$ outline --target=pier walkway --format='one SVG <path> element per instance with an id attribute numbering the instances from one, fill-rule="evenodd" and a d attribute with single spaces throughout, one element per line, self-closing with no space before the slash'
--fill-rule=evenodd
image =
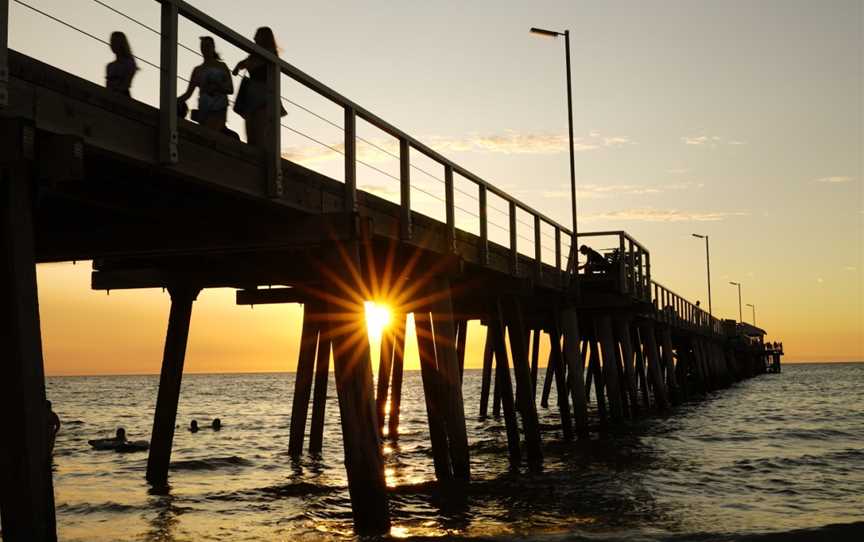
<path id="1" fill-rule="evenodd" d="M 763 345 L 764 331 L 717 319 L 653 279 L 649 250 L 625 232 L 573 232 L 416 139 L 181 0 L 161 0 L 159 108 L 135 101 L 8 48 L 9 0 L 0 0 L 0 218 L 0 337 L 4 350 L 0 373 L 0 422 L 4 428 L 0 462 L 0 499 L 4 540 L 56 540 L 53 491 L 47 453 L 45 394 L 35 264 L 47 262 L 93 260 L 93 289 L 166 288 L 172 298 L 146 477 L 155 486 L 166 485 L 193 301 L 204 288 L 234 288 L 238 304 L 303 303 L 304 317 L 288 449 L 294 457 L 302 455 L 308 434 L 308 452 L 320 454 L 331 350 L 355 527 L 359 533 L 383 533 L 390 527 L 380 445 L 382 438 L 398 439 L 406 315 L 414 314 L 436 477 L 444 485 L 470 481 L 470 461 L 465 422 L 461 383 L 469 320 L 479 320 L 486 328 L 480 416 L 503 411 L 511 464 L 541 470 L 544 458 L 536 403 L 546 408 L 554 384 L 564 440 L 589 433 L 589 400 L 605 425 L 667 407 L 779 365 L 781 350 Z M 270 138 L 261 149 L 177 117 L 177 26 L 182 19 L 268 63 Z M 280 137 L 280 80 L 286 76 L 336 104 L 344 112 L 344 180 L 334 180 L 283 158 Z M 357 120 L 371 124 L 399 141 L 399 199 L 396 203 L 357 189 Z M 440 165 L 444 180 L 443 222 L 412 208 L 414 161 L 419 155 Z M 376 391 L 364 319 L 364 301 L 383 301 L 394 309 L 396 324 L 383 336 Z M 454 183 L 456 178 L 473 186 L 477 234 L 457 228 Z M 602 239 L 611 246 L 604 269 L 581 268 L 572 247 Z M 506 203 L 509 245 L 490 240 L 489 198 Z M 552 345 L 544 381 L 539 372 L 539 343 L 545 333 Z M 533 252 L 525 254 L 519 239 L 533 241 Z"/>

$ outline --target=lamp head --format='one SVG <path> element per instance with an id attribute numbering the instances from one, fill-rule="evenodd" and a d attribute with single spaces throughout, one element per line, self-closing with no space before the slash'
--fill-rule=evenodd
<path id="1" fill-rule="evenodd" d="M 692 236 L 701 239 L 706 237 L 706 236 L 694 233 L 693 232 Z"/>
<path id="2" fill-rule="evenodd" d="M 554 31 L 533 27 L 530 29 L 530 33 L 531 33 L 546 37 L 551 37 L 556 38 L 562 34 L 560 32 Z"/>

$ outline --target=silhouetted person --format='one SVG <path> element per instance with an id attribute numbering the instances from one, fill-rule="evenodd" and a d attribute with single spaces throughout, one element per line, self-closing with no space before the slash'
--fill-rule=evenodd
<path id="1" fill-rule="evenodd" d="M 582 245 L 579 250 L 586 258 L 586 263 L 580 266 L 580 268 L 584 268 L 587 274 L 600 273 L 607 273 L 610 269 L 610 263 L 598 252 L 586 245 Z"/>
<path id="2" fill-rule="evenodd" d="M 221 425 L 222 427 L 221 420 L 217 418 L 213 420 L 211 425 L 213 430 L 217 431 L 221 430 Z"/>
<path id="3" fill-rule="evenodd" d="M 198 89 L 198 108 L 197 113 L 193 112 L 193 120 L 202 125 L 220 132 L 225 129 L 228 103 L 228 95 L 233 94 L 233 84 L 230 71 L 215 49 L 215 43 L 212 37 L 206 36 L 200 38 L 200 48 L 204 61 L 192 71 L 187 91 L 178 98 L 178 102 L 184 102 L 188 100 L 196 89 Z"/>
<path id="4" fill-rule="evenodd" d="M 51 401 L 46 401 L 46 407 L 48 411 L 48 454 L 50 458 L 53 453 L 53 450 L 57 434 L 58 434 L 61 426 L 61 422 L 58 415 L 53 410 Z"/>
<path id="5" fill-rule="evenodd" d="M 267 140 L 270 128 L 267 116 L 267 107 L 268 95 L 266 85 L 267 80 L 268 64 L 264 59 L 251 53 L 247 58 L 238 63 L 232 72 L 235 76 L 242 70 L 246 70 L 250 77 L 244 82 L 235 105 L 235 111 L 244 118 L 246 127 L 247 141 L 250 145 L 263 146 Z M 259 27 L 253 39 L 258 46 L 278 56 L 278 49 L 272 29 L 268 27 Z"/>
<path id="6" fill-rule="evenodd" d="M 110 37 L 110 46 L 112 51 L 115 55 L 115 60 L 106 66 L 106 87 L 113 92 L 126 96 L 130 96 L 130 89 L 133 78 L 138 69 L 127 38 L 124 33 L 115 30 Z"/>
<path id="7" fill-rule="evenodd" d="M 199 430 L 199 428 L 197 420 L 192 420 L 189 429 L 189 431 L 193 433 L 197 433 Z"/>

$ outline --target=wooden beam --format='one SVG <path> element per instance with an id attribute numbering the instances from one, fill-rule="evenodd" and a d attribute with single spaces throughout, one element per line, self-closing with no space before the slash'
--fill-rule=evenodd
<path id="1" fill-rule="evenodd" d="M 585 370 L 585 359 L 580 350 L 581 339 L 579 329 L 577 311 L 573 308 L 565 308 L 560 315 L 560 320 L 564 338 L 564 361 L 567 365 L 567 371 L 569 387 L 573 404 L 575 427 L 577 434 L 581 437 L 587 436 L 588 430 L 587 403 L 584 378 Z"/>
<path id="2" fill-rule="evenodd" d="M 236 305 L 256 305 L 273 304 L 296 303 L 301 304 L 308 303 L 311 295 L 299 288 L 291 287 L 287 288 L 250 289 L 244 290 L 238 290 L 236 293 Z"/>
<path id="3" fill-rule="evenodd" d="M 513 394 L 510 378 L 507 348 L 505 341 L 503 321 L 497 309 L 489 321 L 488 329 L 492 336 L 494 350 L 496 373 L 495 391 L 500 394 L 502 406 L 504 410 L 505 424 L 507 436 L 509 460 L 511 468 L 518 468 L 521 462 L 521 456 L 519 438 L 519 432 L 514 405 Z"/>

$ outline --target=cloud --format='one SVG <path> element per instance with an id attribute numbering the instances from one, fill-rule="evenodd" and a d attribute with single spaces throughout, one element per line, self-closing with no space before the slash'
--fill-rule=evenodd
<path id="1" fill-rule="evenodd" d="M 719 136 L 713 135 L 699 135 L 697 136 L 687 136 L 681 137 L 681 140 L 684 144 L 694 146 L 705 146 L 714 149 L 721 145 L 733 145 L 738 146 L 748 144 L 744 141 L 735 139 L 727 140 Z"/>
<path id="2" fill-rule="evenodd" d="M 685 174 L 689 172 L 689 169 L 685 168 L 675 168 L 667 170 L 668 173 L 677 175 L 681 175 Z"/>
<path id="3" fill-rule="evenodd" d="M 704 183 L 688 182 L 679 182 L 659 185 L 607 184 L 581 184 L 577 186 L 577 197 L 581 199 L 604 199 L 619 196 L 631 196 L 652 195 L 672 191 L 678 191 L 704 187 Z M 542 197 L 549 199 L 555 199 L 563 197 L 569 197 L 569 190 L 555 190 L 551 191 L 542 191 Z"/>
<path id="4" fill-rule="evenodd" d="M 586 216 L 585 220 L 593 221 L 600 220 L 619 220 L 653 222 L 715 222 L 724 220 L 731 217 L 748 216 L 747 212 L 728 212 L 724 211 L 704 212 L 692 212 L 673 209 L 636 208 L 609 212 Z"/>
<path id="5" fill-rule="evenodd" d="M 845 271 L 853 272 L 857 271 L 857 267 L 853 266 L 844 266 L 843 269 Z"/>
<path id="6" fill-rule="evenodd" d="M 569 136 L 565 134 L 523 133 L 512 130 L 506 130 L 500 133 L 482 134 L 470 134 L 464 137 L 455 137 L 433 136 L 421 138 L 428 146 L 439 152 L 472 152 L 510 154 L 530 154 L 535 155 L 564 153 L 568 151 Z M 338 143 L 284 148 L 283 155 L 286 159 L 300 163 L 311 163 L 337 159 L 341 159 L 344 152 L 344 143 Z M 365 162 L 379 162 L 396 159 L 393 155 L 398 155 L 398 142 L 392 138 L 380 138 L 366 141 L 357 141 L 357 154 L 359 159 Z M 593 130 L 588 136 L 575 138 L 573 147 L 578 152 L 617 148 L 638 144 L 628 136 L 605 136 Z"/>
<path id="7" fill-rule="evenodd" d="M 831 176 L 815 179 L 814 182 L 826 184 L 839 184 L 851 182 L 855 178 L 848 176 Z"/>

